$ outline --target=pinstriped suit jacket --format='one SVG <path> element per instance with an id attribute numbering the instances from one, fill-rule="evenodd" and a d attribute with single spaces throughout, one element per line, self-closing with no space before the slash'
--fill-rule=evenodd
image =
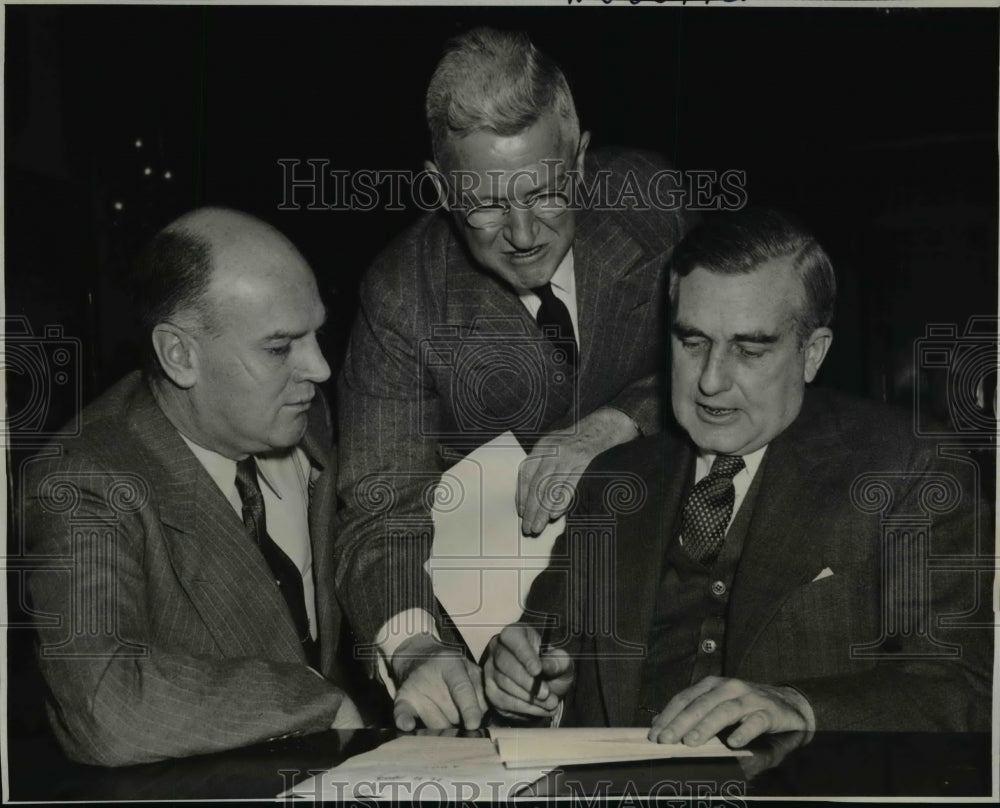
<path id="1" fill-rule="evenodd" d="M 619 211 L 606 209 L 578 212 L 574 250 L 581 363 L 576 386 L 559 379 L 551 347 L 514 292 L 502 280 L 473 262 L 444 214 L 428 214 L 392 243 L 368 271 L 361 286 L 359 311 L 338 385 L 341 518 L 337 541 L 337 574 L 343 604 L 360 639 L 366 643 L 393 613 L 415 606 L 436 613 L 429 580 L 423 572 L 431 531 L 424 493 L 459 456 L 510 428 L 529 448 L 540 435 L 569 425 L 602 405 L 612 405 L 633 417 L 646 434 L 659 430 L 661 395 L 655 372 L 661 365 L 659 337 L 665 263 L 685 228 L 685 218 L 676 210 Z M 587 178 L 606 182 L 603 202 L 617 200 L 628 172 L 645 193 L 650 177 L 665 164 L 649 154 L 616 151 L 588 154 Z"/>
<path id="2" fill-rule="evenodd" d="M 750 514 L 739 513 L 746 535 L 725 612 L 723 675 L 756 682 L 794 685 L 810 700 L 820 730 L 904 731 L 985 730 L 990 726 L 992 628 L 973 623 L 991 620 L 989 608 L 992 574 L 977 582 L 975 571 L 954 571 L 993 551 L 991 507 L 979 497 L 978 481 L 969 463 L 937 457 L 935 444 L 913 438 L 911 422 L 886 407 L 822 390 L 811 390 L 797 420 L 770 445 L 758 473 L 759 487 Z M 596 460 L 580 485 L 580 501 L 567 532 L 584 542 L 595 515 L 611 515 L 607 485 L 627 471 L 642 477 L 646 493 L 644 505 L 614 515 L 613 589 L 604 588 L 605 603 L 613 603 L 615 633 L 571 630 L 568 649 L 579 656 L 576 683 L 563 721 L 580 725 L 629 725 L 634 717 L 638 705 L 644 658 L 631 652 L 648 642 L 666 544 L 676 540 L 684 494 L 694 473 L 694 452 L 689 441 L 666 433 L 613 449 Z M 558 562 L 537 578 L 528 599 L 531 611 L 566 616 L 566 564 Z M 900 552 L 883 561 L 883 524 L 913 532 L 892 546 L 909 548 L 908 562 Z M 928 553 L 939 560 L 930 576 L 914 551 L 920 524 L 930 533 Z M 869 492 L 852 497 L 852 484 L 874 474 Z M 585 563 L 570 569 L 574 576 L 596 575 Z M 568 561 L 564 536 L 554 553 Z M 918 630 L 915 620 L 922 611 L 927 617 Z M 826 567 L 833 573 L 816 579 Z M 592 554 L 606 564 L 607 555 Z"/>
<path id="3" fill-rule="evenodd" d="M 88 763 L 119 765 L 217 751 L 288 734 L 329 728 L 342 699 L 342 690 L 307 667 L 290 615 L 259 550 L 249 542 L 241 520 L 158 407 L 144 380 L 136 372 L 124 378 L 83 412 L 81 435 L 63 440 L 29 464 L 23 491 L 28 548 L 51 568 L 31 574 L 29 588 L 39 633 L 39 662 L 51 693 L 49 713 L 56 735 L 70 757 Z M 324 401 L 310 412 L 310 427 L 302 445 L 316 471 L 309 501 L 322 673 L 336 679 L 334 656 L 341 615 L 333 595 L 329 528 L 335 507 L 335 456 L 331 453 L 329 416 Z"/>

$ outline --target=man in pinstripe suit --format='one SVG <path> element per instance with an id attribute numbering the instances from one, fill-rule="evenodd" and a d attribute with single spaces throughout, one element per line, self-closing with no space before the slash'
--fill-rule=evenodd
<path id="1" fill-rule="evenodd" d="M 263 222 L 232 210 L 202 209 L 180 218 L 154 238 L 136 272 L 136 301 L 150 350 L 146 371 L 125 377 L 83 412 L 81 433 L 58 440 L 28 467 L 25 489 L 25 531 L 31 552 L 51 560 L 53 568 L 33 573 L 28 586 L 38 620 L 40 665 L 50 690 L 49 715 L 58 740 L 72 758 L 89 763 L 120 765 L 215 751 L 281 736 L 361 723 L 355 707 L 342 688 L 336 650 L 341 618 L 333 593 L 329 533 L 335 507 L 335 473 L 329 413 L 317 387 L 330 373 L 315 337 L 326 315 L 311 271 L 291 242 Z"/>
<path id="2" fill-rule="evenodd" d="M 629 180 L 644 188 L 664 164 L 655 156 L 629 151 L 588 152 L 589 133 L 582 132 L 563 72 L 522 35 L 479 28 L 455 39 L 438 65 L 427 92 L 426 109 L 435 160 L 426 167 L 438 185 L 443 209 L 427 214 L 379 255 L 362 282 L 359 311 L 338 388 L 342 468 L 339 488 L 343 506 L 337 542 L 339 588 L 360 642 L 388 663 L 397 689 L 394 714 L 399 728 L 411 729 L 418 719 L 431 726 L 479 726 L 484 708 L 479 668 L 440 640 L 447 630 L 424 569 L 432 531 L 424 494 L 446 467 L 473 448 L 510 429 L 531 453 L 521 469 L 518 504 L 524 534 L 536 535 L 568 506 L 546 490 L 554 479 L 573 486 L 583 469 L 602 451 L 660 428 L 658 324 L 664 264 L 686 225 L 676 207 L 620 210 L 613 203 Z M 601 188 L 603 205 L 574 204 L 592 188 Z"/>

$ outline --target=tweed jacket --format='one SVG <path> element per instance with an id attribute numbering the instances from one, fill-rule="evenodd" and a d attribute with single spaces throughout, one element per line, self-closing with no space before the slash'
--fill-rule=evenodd
<path id="1" fill-rule="evenodd" d="M 248 539 L 242 521 L 159 408 L 141 374 L 133 372 L 83 411 L 81 434 L 60 439 L 28 464 L 23 491 L 25 536 L 30 553 L 47 563 L 28 579 L 39 636 L 39 663 L 50 691 L 49 716 L 58 739 L 71 758 L 88 763 L 119 765 L 216 751 L 289 734 L 329 728 L 343 696 L 340 688 L 308 667 L 288 609 L 259 550 Z M 309 511 L 322 674 L 337 679 L 335 656 L 341 613 L 333 595 L 329 530 L 335 507 L 336 458 L 331 451 L 331 430 L 325 401 L 311 409 L 303 447 L 314 469 Z"/>
<path id="2" fill-rule="evenodd" d="M 662 366 L 659 338 L 665 264 L 688 224 L 679 209 L 613 210 L 626 178 L 643 186 L 665 165 L 657 157 L 637 152 L 612 151 L 588 155 L 586 176 L 604 183 L 598 208 L 578 211 L 573 249 L 576 282 L 581 364 L 575 385 L 560 379 L 551 346 L 512 289 L 492 273 L 478 266 L 455 235 L 450 218 L 443 213 L 427 214 L 389 246 L 368 271 L 360 289 L 360 307 L 337 388 L 341 468 L 337 568 L 342 599 L 360 639 L 371 638 L 392 614 L 415 607 L 437 614 L 429 579 L 423 570 L 432 534 L 426 495 L 443 470 L 473 448 L 510 429 L 528 450 L 543 433 L 570 425 L 606 404 L 628 413 L 645 434 L 660 429 L 661 390 L 655 371 Z"/>
<path id="3" fill-rule="evenodd" d="M 748 514 L 739 513 L 747 532 L 728 595 L 719 603 L 725 614 L 722 675 L 757 682 L 793 685 L 810 700 L 819 730 L 986 730 L 990 724 L 992 630 L 980 619 L 991 589 L 971 567 L 993 553 L 992 519 L 970 463 L 938 455 L 935 444 L 914 438 L 910 420 L 886 407 L 825 391 L 809 391 L 797 420 L 769 445 L 758 473 L 760 484 Z M 556 550 L 556 563 L 536 580 L 528 600 L 531 620 L 545 613 L 559 615 L 563 638 L 578 659 L 576 685 L 567 700 L 566 722 L 584 725 L 619 725 L 633 722 L 666 545 L 678 540 L 679 516 L 694 473 L 695 452 L 687 438 L 668 433 L 619 447 L 598 458 L 580 487 L 580 501 Z M 594 579 L 610 582 L 596 587 L 613 614 L 614 630 L 582 631 L 580 592 L 595 591 Z M 611 537 L 612 550 L 593 548 L 597 527 Z"/>

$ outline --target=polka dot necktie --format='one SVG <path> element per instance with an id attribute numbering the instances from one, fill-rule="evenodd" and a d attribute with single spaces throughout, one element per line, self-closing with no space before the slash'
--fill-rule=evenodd
<path id="1" fill-rule="evenodd" d="M 243 521 L 248 534 L 260 549 L 286 602 L 308 657 L 313 650 L 304 595 L 304 588 L 301 573 L 296 565 L 268 534 L 266 525 L 265 506 L 262 493 L 259 486 L 255 461 L 252 456 L 237 462 L 235 485 L 241 500 Z"/>
<path id="2" fill-rule="evenodd" d="M 536 316 L 537 323 L 547 337 L 568 351 L 565 360 L 569 377 L 573 378 L 576 374 L 579 362 L 579 353 L 575 338 L 575 334 L 568 308 L 554 293 L 550 282 L 530 290 L 542 300 Z"/>
<path id="3" fill-rule="evenodd" d="M 685 550 L 696 561 L 709 566 L 714 562 L 722 546 L 735 501 L 735 491 L 732 478 L 746 466 L 741 456 L 717 455 L 709 474 L 694 486 L 685 505 L 682 517 L 681 533 Z"/>

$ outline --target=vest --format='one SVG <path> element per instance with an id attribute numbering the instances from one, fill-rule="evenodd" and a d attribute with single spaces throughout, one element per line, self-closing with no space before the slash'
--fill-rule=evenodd
<path id="1" fill-rule="evenodd" d="M 647 641 L 648 657 L 643 666 L 642 682 L 633 726 L 646 726 L 652 716 L 646 708 L 660 712 L 675 694 L 709 675 L 722 675 L 726 624 L 729 598 L 763 473 L 762 462 L 726 534 L 721 551 L 711 566 L 707 567 L 691 559 L 680 543 L 680 516 L 682 508 L 678 510 L 664 557 L 652 622 Z M 682 502 L 686 502 L 693 484 L 693 470 Z"/>

